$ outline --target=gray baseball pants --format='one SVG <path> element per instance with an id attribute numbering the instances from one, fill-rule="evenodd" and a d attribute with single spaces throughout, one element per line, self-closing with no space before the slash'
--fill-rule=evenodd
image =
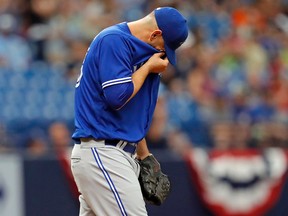
<path id="1" fill-rule="evenodd" d="M 79 191 L 81 194 L 79 198 L 80 204 L 80 216 L 127 216 L 147 216 L 147 212 L 138 179 L 140 169 L 139 164 L 135 162 L 132 155 L 117 147 L 104 145 L 104 141 L 98 141 L 92 140 L 87 142 L 83 142 L 74 145 L 71 156 L 71 167 L 73 175 Z"/>

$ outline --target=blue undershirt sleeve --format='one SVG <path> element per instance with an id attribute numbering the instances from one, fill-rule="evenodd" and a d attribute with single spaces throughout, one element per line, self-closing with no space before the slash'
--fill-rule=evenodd
<path id="1" fill-rule="evenodd" d="M 115 85 L 109 86 L 103 89 L 105 98 L 110 107 L 111 107 L 114 109 L 118 109 L 122 107 L 130 97 L 132 94 L 134 90 L 134 86 L 132 82 L 126 82 L 128 83 L 123 83 Z"/>

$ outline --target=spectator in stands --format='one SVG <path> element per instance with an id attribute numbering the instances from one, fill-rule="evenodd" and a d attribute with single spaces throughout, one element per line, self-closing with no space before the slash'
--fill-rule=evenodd
<path id="1" fill-rule="evenodd" d="M 211 133 L 213 145 L 214 148 L 220 150 L 228 150 L 232 148 L 233 143 L 232 136 L 233 132 L 233 128 L 232 127 L 233 123 L 228 121 L 220 121 L 218 122 L 214 122 L 212 126 L 211 127 Z"/>
<path id="2" fill-rule="evenodd" d="M 63 154 L 67 156 L 67 158 L 70 158 L 70 154 L 72 143 L 71 138 L 71 134 L 69 130 L 67 125 L 63 122 L 54 122 L 49 126 L 48 130 L 48 134 L 50 143 L 50 148 L 53 149 L 51 150 L 57 154 Z"/>
<path id="3" fill-rule="evenodd" d="M 28 69 L 30 62 L 31 64 L 32 56 L 31 51 L 27 41 L 18 34 L 17 33 L 17 29 L 16 18 L 11 14 L 0 14 L 0 69 L 4 68 L 8 70 L 19 72 L 24 71 Z"/>
<path id="4" fill-rule="evenodd" d="M 55 122 L 54 122 L 49 125 L 48 132 L 50 143 L 52 149 L 52 153 L 54 153 L 57 159 L 68 182 L 67 182 L 70 188 L 72 194 L 78 204 L 78 201 L 79 193 L 73 177 L 72 174 L 70 160 L 71 153 L 72 149 L 71 136 L 70 130 L 65 122 L 57 121 Z"/>
<path id="5" fill-rule="evenodd" d="M 42 156 L 46 154 L 47 154 L 48 150 L 46 141 L 42 138 L 38 137 L 31 137 L 26 141 L 25 150 L 25 154 L 26 152 L 29 156 L 34 157 Z"/>

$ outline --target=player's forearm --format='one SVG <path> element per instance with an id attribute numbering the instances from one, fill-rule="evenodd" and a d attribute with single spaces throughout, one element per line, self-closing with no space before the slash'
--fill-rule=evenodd
<path id="1" fill-rule="evenodd" d="M 141 160 L 142 160 L 148 156 L 150 155 L 150 154 L 149 150 L 147 146 L 146 140 L 145 138 L 143 139 L 138 143 L 137 148 L 137 158 Z"/>
<path id="2" fill-rule="evenodd" d="M 132 78 L 133 85 L 134 89 L 132 94 L 125 104 L 133 98 L 138 92 L 141 88 L 147 77 L 151 72 L 154 73 L 159 73 L 165 71 L 168 65 L 168 59 L 166 58 L 162 59 L 163 54 L 162 52 L 160 53 L 155 53 L 151 58 L 150 56 L 149 60 L 136 71 L 133 73 Z M 124 106 L 123 104 L 122 108 Z"/>
<path id="3" fill-rule="evenodd" d="M 134 86 L 134 90 L 130 98 L 133 98 L 135 96 L 142 86 L 149 73 L 149 68 L 144 64 L 143 66 L 138 69 L 138 70 L 133 73 L 132 77 L 132 81 Z"/>
<path id="4" fill-rule="evenodd" d="M 142 86 L 149 73 L 149 68 L 145 63 L 143 66 L 138 69 L 138 70 L 133 73 L 132 78 L 133 88 L 134 86 L 133 92 L 129 98 L 125 103 L 125 104 L 118 109 L 120 109 L 129 101 L 135 96 Z"/>

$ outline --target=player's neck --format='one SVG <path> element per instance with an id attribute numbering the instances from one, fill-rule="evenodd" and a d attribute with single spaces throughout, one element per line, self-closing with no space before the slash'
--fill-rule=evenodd
<path id="1" fill-rule="evenodd" d="M 146 21 L 140 19 L 136 21 L 130 22 L 127 23 L 130 30 L 131 34 L 140 40 L 147 43 L 149 42 L 149 37 L 151 33 L 153 30 L 151 27 L 152 26 L 146 25 L 148 24 L 144 22 Z"/>

